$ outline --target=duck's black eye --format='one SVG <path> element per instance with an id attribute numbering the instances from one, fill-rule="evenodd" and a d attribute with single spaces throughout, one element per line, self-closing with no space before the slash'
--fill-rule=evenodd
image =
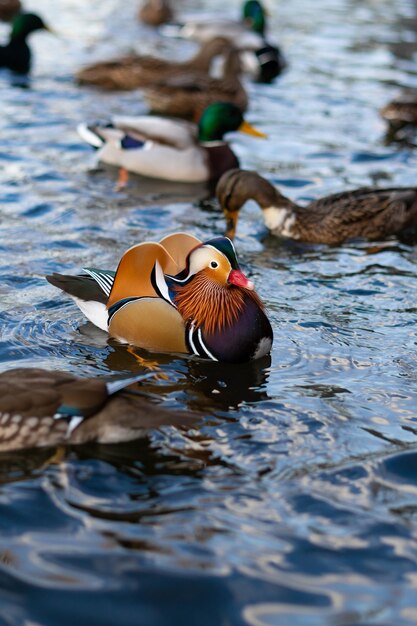
<path id="1" fill-rule="evenodd" d="M 212 261 L 210 264 L 210 267 L 214 269 L 218 268 L 218 264 L 219 265 L 216 261 Z"/>

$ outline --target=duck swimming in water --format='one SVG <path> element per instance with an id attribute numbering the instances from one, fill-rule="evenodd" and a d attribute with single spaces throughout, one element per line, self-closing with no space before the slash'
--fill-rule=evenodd
<path id="1" fill-rule="evenodd" d="M 364 238 L 370 240 L 378 240 L 404 232 L 417 229 L 417 187 L 373 188 L 362 188 L 331 195 L 314 201 L 304 207 L 293 202 L 281 194 L 278 189 L 255 172 L 235 169 L 224 174 L 217 185 L 216 194 L 227 221 L 227 236 L 231 238 L 235 235 L 239 212 L 246 201 L 251 199 L 258 203 L 262 210 L 265 224 L 272 234 L 310 243 L 320 243 L 336 245 L 353 238 Z"/>
<path id="2" fill-rule="evenodd" d="M 30 34 L 38 30 L 50 30 L 38 15 L 31 13 L 19 13 L 13 20 L 11 33 L 9 43 L 4 46 L 0 46 L 0 68 L 6 68 L 20 74 L 26 74 L 30 71 L 31 67 L 32 54 L 26 40 Z"/>
<path id="3" fill-rule="evenodd" d="M 261 137 L 266 136 L 255 129 L 245 121 L 239 109 L 230 103 L 216 103 L 209 106 L 204 112 L 198 124 L 155 116 L 144 116 L 134 117 L 122 116 L 114 118 L 109 125 L 81 125 L 78 129 L 82 138 L 98 149 L 97 157 L 99 161 L 148 177 L 187 183 L 217 181 L 226 170 L 239 166 L 237 157 L 223 137 L 227 132 L 238 131 Z"/>
<path id="4" fill-rule="evenodd" d="M 0 452 L 49 446 L 84 444 L 88 442 L 109 443 L 126 442 L 146 435 L 151 429 L 166 425 L 190 425 L 196 420 L 196 416 L 158 406 L 129 387 L 151 376 L 147 374 L 82 379 L 66 372 L 29 368 L 20 368 L 0 373 Z"/>
<path id="5" fill-rule="evenodd" d="M 246 0 L 242 5 L 242 11 L 240 20 L 221 19 L 217 17 L 204 19 L 189 19 L 178 25 L 170 25 L 165 28 L 166 33 L 203 43 L 215 37 L 223 37 L 229 40 L 235 48 L 241 50 L 241 57 L 244 71 L 248 73 L 258 82 L 270 83 L 286 68 L 286 62 L 282 53 L 278 46 L 269 42 L 266 37 L 267 25 L 267 13 L 262 3 L 258 0 Z"/>
<path id="6" fill-rule="evenodd" d="M 89 268 L 80 276 L 54 274 L 46 277 L 49 282 L 70 295 L 89 320 L 117 340 L 155 352 L 185 353 L 216 361 L 235 363 L 260 358 L 270 352 L 273 337 L 272 328 L 253 284 L 240 270 L 233 244 L 229 239 L 222 237 L 203 242 L 191 235 L 184 233 L 176 233 L 166 237 L 159 242 L 146 242 L 132 247 L 123 255 L 116 272 Z"/>
<path id="7" fill-rule="evenodd" d="M 171 79 L 179 75 L 199 73 L 209 73 L 213 60 L 218 56 L 226 52 L 230 48 L 230 44 L 225 38 L 215 38 L 204 43 L 197 54 L 187 61 L 183 62 L 178 62 L 146 55 L 130 55 L 112 60 L 95 63 L 82 69 L 75 75 L 79 84 L 92 86 L 107 90 L 131 90 L 148 86 L 161 80 Z"/>

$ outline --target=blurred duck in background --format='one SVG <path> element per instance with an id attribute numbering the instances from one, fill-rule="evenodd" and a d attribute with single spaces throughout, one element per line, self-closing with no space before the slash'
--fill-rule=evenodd
<path id="1" fill-rule="evenodd" d="M 415 232 L 417 228 L 417 187 L 379 188 L 363 188 L 331 195 L 318 199 L 305 206 L 300 206 L 284 196 L 270 183 L 255 172 L 236 169 L 229 171 L 223 175 L 218 184 L 216 194 L 227 221 L 227 237 L 234 238 L 240 209 L 250 199 L 254 200 L 262 210 L 265 224 L 273 235 L 287 237 L 303 242 L 336 245 L 353 238 L 364 238 L 370 240 L 381 240 L 389 236 Z"/>
<path id="2" fill-rule="evenodd" d="M 233 104 L 242 112 L 246 111 L 248 104 L 248 97 L 240 79 L 241 67 L 240 54 L 232 47 L 227 53 L 222 78 L 214 78 L 206 73 L 185 72 L 153 84 L 145 90 L 144 97 L 151 111 L 158 114 L 182 117 L 193 120 L 198 120 L 209 105 L 218 102 L 228 102 Z"/>
<path id="3" fill-rule="evenodd" d="M 398 131 L 399 131 L 405 127 L 410 126 L 417 126 L 417 92 L 405 94 L 388 103 L 381 111 L 381 115 L 387 122 L 389 126 L 389 131 L 394 137 Z"/>
<path id="4" fill-rule="evenodd" d="M 147 55 L 131 55 L 112 60 L 96 63 L 82 69 L 77 73 L 76 78 L 79 84 L 97 87 L 108 90 L 131 90 L 147 86 L 160 80 L 164 80 L 188 73 L 208 74 L 215 58 L 225 53 L 230 48 L 230 44 L 226 38 L 217 37 L 204 43 L 197 54 L 187 61 L 181 62 L 172 61 Z"/>
<path id="5" fill-rule="evenodd" d="M 0 452 L 49 446 L 84 444 L 89 442 L 114 443 L 130 441 L 147 435 L 148 431 L 165 425 L 190 426 L 197 420 L 195 415 L 158 406 L 144 395 L 140 386 L 131 387 L 153 375 L 144 373 L 122 377 L 78 378 L 66 372 L 29 368 L 18 368 L 0 374 Z"/>
<path id="6" fill-rule="evenodd" d="M 167 22 L 173 19 L 173 13 L 168 0 L 145 0 L 139 10 L 138 16 L 140 21 L 149 26 L 158 26 Z"/>
<path id="7" fill-rule="evenodd" d="M 0 68 L 6 68 L 20 74 L 28 74 L 31 68 L 32 56 L 31 51 L 27 43 L 27 39 L 30 34 L 38 30 L 45 30 L 50 31 L 50 29 L 38 15 L 31 13 L 18 13 L 12 20 L 12 28 L 9 41 L 5 46 L 0 46 Z"/>
<path id="8" fill-rule="evenodd" d="M 286 67 L 286 62 L 278 47 L 268 42 L 266 38 L 267 20 L 267 13 L 262 3 L 257 0 L 247 0 L 243 3 L 241 20 L 233 20 L 214 18 L 198 19 L 189 19 L 178 25 L 174 24 L 165 27 L 162 32 L 168 35 L 181 37 L 203 42 L 219 36 L 228 38 L 233 45 L 241 51 L 244 71 L 249 73 L 256 81 L 268 83 L 273 81 Z"/>
<path id="9" fill-rule="evenodd" d="M 141 116 L 135 117 L 121 116 L 115 117 L 108 125 L 81 125 L 78 129 L 80 136 L 91 145 L 98 149 L 97 157 L 99 161 L 121 168 L 119 179 L 119 188 L 126 184 L 128 171 L 148 177 L 172 181 L 192 183 L 217 181 L 226 170 L 240 166 L 238 160 L 232 149 L 224 139 L 224 135 L 229 132 L 238 131 L 259 137 L 266 137 L 245 121 L 241 112 L 237 107 L 229 103 L 216 103 L 211 105 L 204 111 L 198 124 L 155 116 Z"/>
<path id="10" fill-rule="evenodd" d="M 12 21 L 15 16 L 22 11 L 22 6 L 20 0 L 0 0 L 0 21 L 7 22 Z"/>

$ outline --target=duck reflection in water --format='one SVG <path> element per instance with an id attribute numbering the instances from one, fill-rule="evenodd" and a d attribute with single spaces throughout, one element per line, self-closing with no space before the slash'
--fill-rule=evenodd
<path id="1" fill-rule="evenodd" d="M 209 413 L 221 411 L 237 410 L 244 403 L 255 403 L 267 400 L 268 396 L 266 389 L 271 361 L 271 356 L 267 355 L 257 360 L 234 364 L 221 363 L 195 358 L 180 358 L 167 354 L 159 354 L 150 356 L 147 352 L 139 348 L 129 349 L 112 340 L 108 340 L 112 350 L 105 359 L 105 363 L 111 371 L 130 371 L 134 372 L 149 360 L 163 367 L 165 373 L 172 371 L 183 373 L 184 379 L 165 383 L 161 381 L 156 385 L 152 383 L 153 378 L 145 381 L 142 387 L 147 393 L 158 395 L 165 393 L 174 396 L 175 400 L 185 404 L 190 410 Z"/>

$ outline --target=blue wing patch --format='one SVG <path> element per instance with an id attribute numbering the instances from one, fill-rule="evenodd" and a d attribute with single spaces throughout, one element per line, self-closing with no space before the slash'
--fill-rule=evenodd
<path id="1" fill-rule="evenodd" d="M 133 149 L 137 149 L 142 147 L 145 145 L 145 141 L 142 141 L 134 138 L 128 135 L 125 135 L 121 141 L 121 148 L 126 150 Z"/>

